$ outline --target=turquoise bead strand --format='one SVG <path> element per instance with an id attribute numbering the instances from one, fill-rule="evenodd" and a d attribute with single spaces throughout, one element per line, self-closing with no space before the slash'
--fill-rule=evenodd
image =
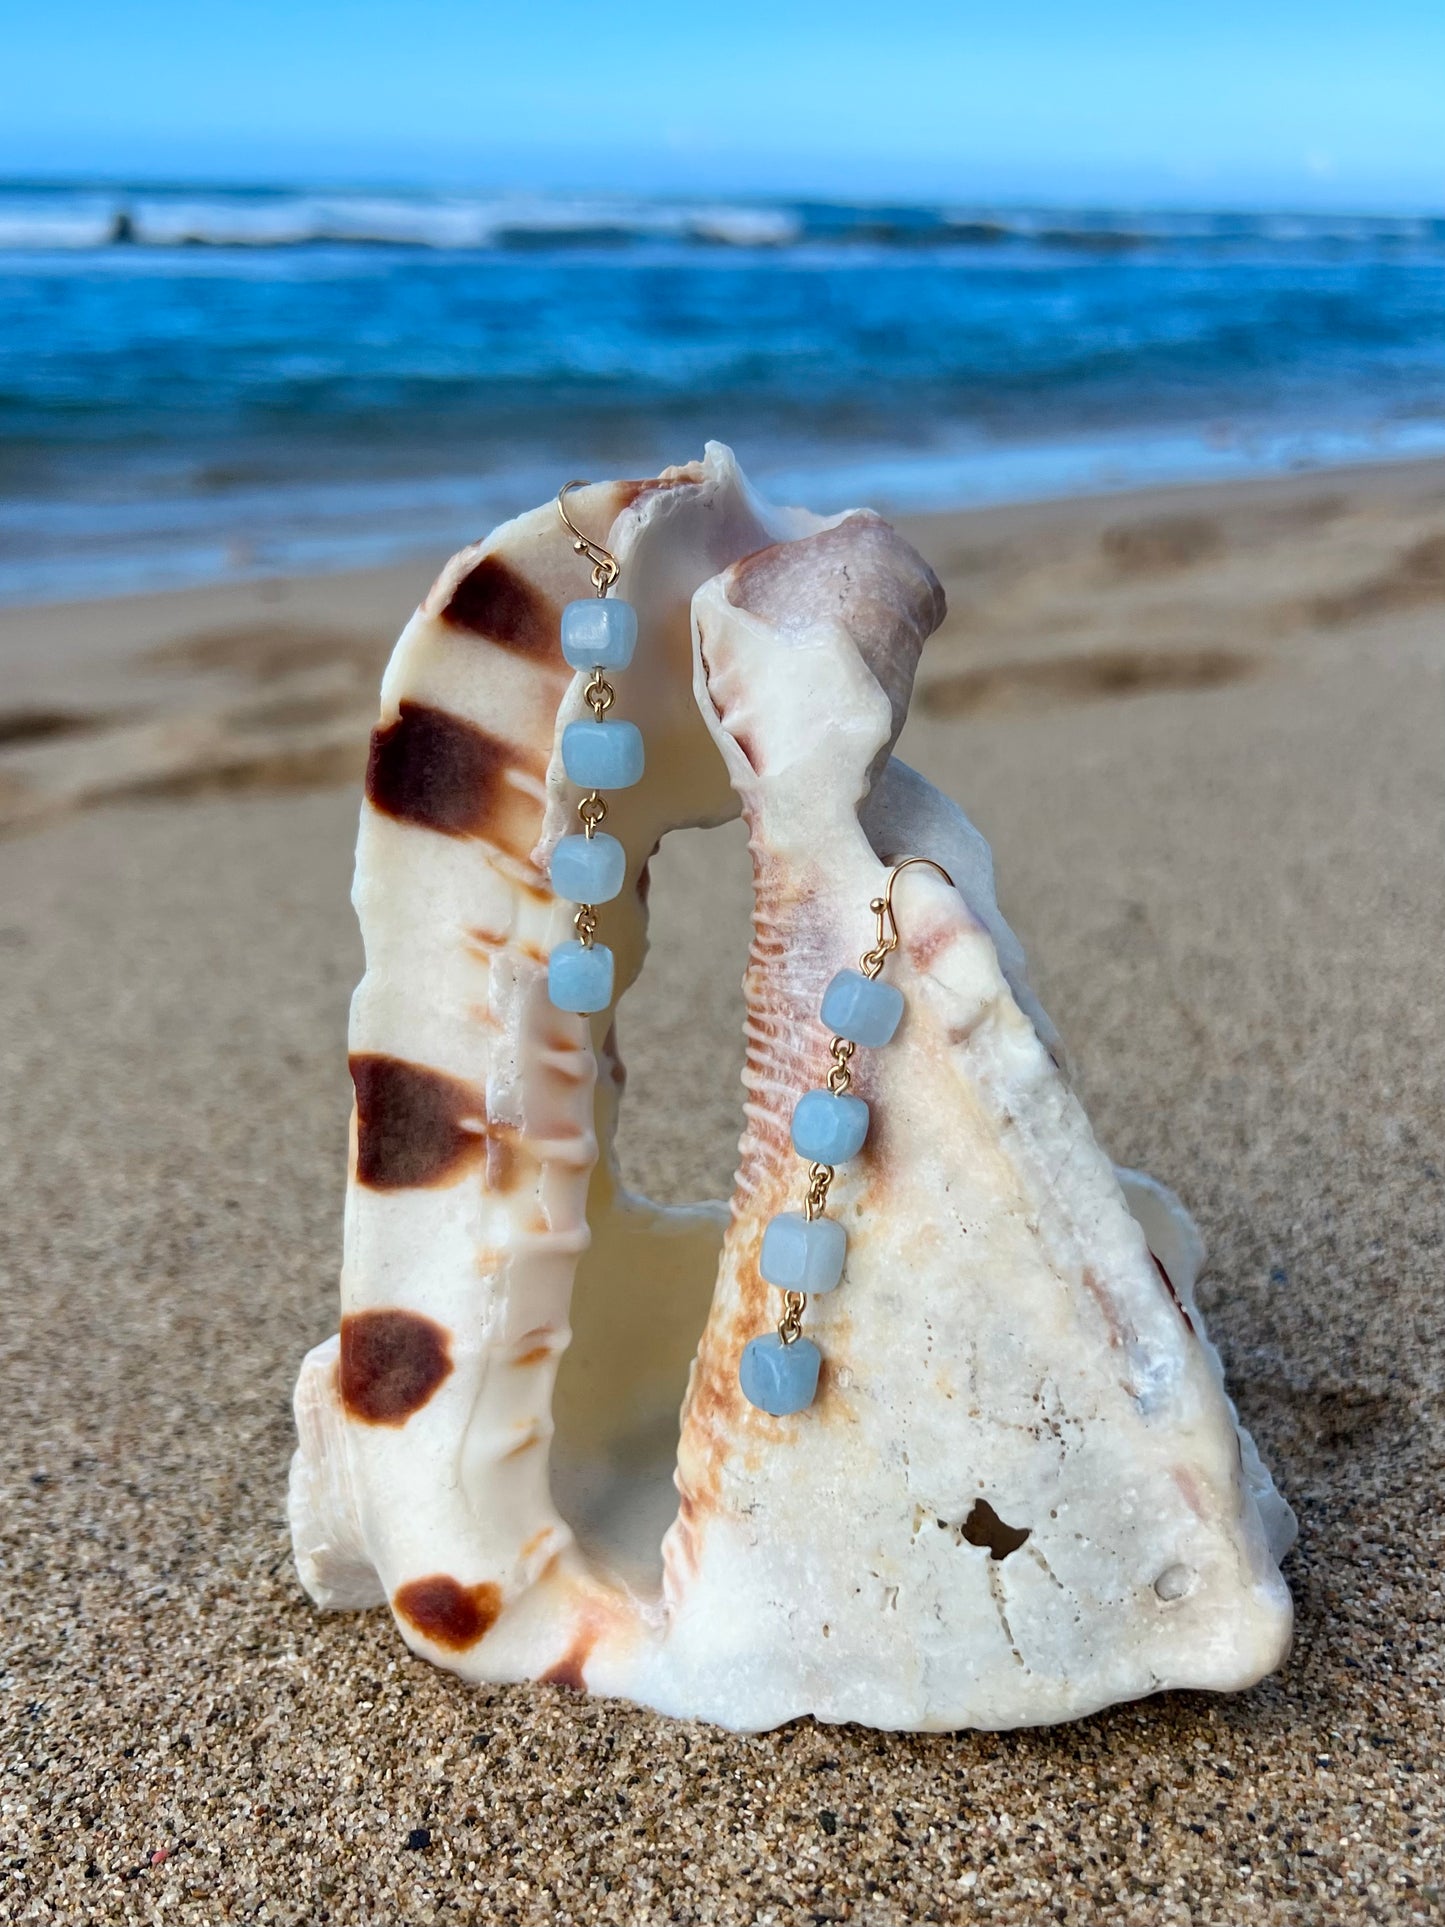
<path id="1" fill-rule="evenodd" d="M 590 672 L 584 695 L 592 720 L 569 723 L 562 732 L 562 757 L 565 774 L 585 791 L 577 805 L 581 831 L 560 840 L 551 859 L 551 879 L 556 893 L 574 902 L 574 939 L 554 947 L 548 962 L 548 993 L 556 1008 L 589 1016 L 607 1009 L 613 1000 L 615 969 L 612 949 L 596 942 L 597 906 L 618 896 L 625 880 L 626 854 L 621 842 L 600 830 L 608 808 L 603 789 L 628 787 L 641 779 L 645 761 L 641 734 L 633 723 L 606 720 L 617 696 L 606 671 L 627 668 L 637 643 L 638 621 L 633 605 L 608 595 L 620 572 L 611 552 L 581 534 L 565 510 L 569 483 L 556 500 L 560 517 L 574 538 L 573 548 L 591 561 L 595 598 L 569 602 L 560 619 L 563 658 L 574 670 Z"/>
<path id="2" fill-rule="evenodd" d="M 807 1408 L 815 1398 L 821 1363 L 819 1347 L 802 1334 L 802 1316 L 809 1297 L 837 1288 L 846 1258 L 846 1232 L 824 1213 L 837 1166 L 857 1155 L 867 1137 L 869 1105 L 849 1091 L 854 1041 L 835 1034 L 830 1043 L 832 1066 L 825 1087 L 804 1092 L 793 1112 L 792 1139 L 796 1152 L 809 1160 L 808 1185 L 802 1211 L 778 1213 L 765 1228 L 759 1259 L 759 1275 L 784 1293 L 784 1310 L 776 1331 L 753 1338 L 744 1349 L 738 1370 L 741 1389 L 753 1405 L 773 1416 L 788 1416 Z"/>
<path id="3" fill-rule="evenodd" d="M 845 1265 L 847 1240 L 843 1227 L 824 1214 L 837 1166 L 857 1155 L 866 1141 L 870 1120 L 869 1105 L 851 1092 L 851 1062 L 858 1046 L 885 1047 L 895 1035 L 905 1007 L 901 991 L 879 980 L 885 961 L 900 942 L 892 904 L 894 880 L 911 863 L 924 863 L 952 881 L 932 859 L 906 858 L 892 866 L 884 894 L 870 904 L 878 923 L 874 945 L 859 960 L 859 968 L 841 971 L 830 981 L 821 1003 L 821 1018 L 832 1032 L 829 1050 L 832 1063 L 825 1086 L 804 1092 L 794 1107 L 790 1131 L 795 1151 L 810 1162 L 803 1211 L 778 1213 L 765 1228 L 758 1261 L 760 1277 L 784 1293 L 784 1311 L 776 1330 L 751 1339 L 738 1364 L 741 1390 L 753 1406 L 773 1416 L 789 1416 L 807 1408 L 815 1398 L 821 1364 L 820 1348 L 802 1335 L 802 1317 L 809 1297 L 837 1288 Z"/>
<path id="4" fill-rule="evenodd" d="M 823 1354 L 803 1332 L 803 1314 L 809 1297 L 837 1288 L 848 1253 L 848 1233 L 827 1213 L 828 1191 L 838 1167 L 858 1155 L 869 1132 L 869 1109 L 861 1096 L 852 1095 L 852 1059 L 858 1043 L 887 1044 L 894 1034 L 905 1003 L 900 990 L 875 982 L 887 952 L 876 948 L 861 960 L 863 970 L 838 972 L 823 995 L 823 1020 L 835 1031 L 827 1050 L 832 1062 L 825 1087 L 801 1094 L 792 1114 L 792 1145 L 801 1158 L 807 1158 L 807 1192 L 800 1212 L 780 1212 L 765 1228 L 756 1270 L 784 1296 L 778 1329 L 750 1340 L 738 1365 L 738 1381 L 750 1404 L 778 1419 L 803 1411 L 815 1400 Z M 889 995 L 882 1003 L 868 995 L 879 990 Z"/>
<path id="5" fill-rule="evenodd" d="M 573 897 L 575 940 L 557 947 L 549 960 L 549 993 L 555 1006 L 579 1014 L 593 1014 L 609 1007 L 615 986 L 612 949 L 595 942 L 597 904 L 611 900 L 620 892 L 626 869 L 625 851 L 616 838 L 599 831 L 608 809 L 602 789 L 627 787 L 641 779 L 644 763 L 643 741 L 635 724 L 605 720 L 617 697 L 603 665 L 619 656 L 614 642 L 618 632 L 634 638 L 637 620 L 629 604 L 606 604 L 606 608 L 626 609 L 631 622 L 624 629 L 596 624 L 592 603 L 571 603 L 563 614 L 563 652 L 573 666 L 592 668 L 584 693 L 593 720 L 568 724 L 563 732 L 562 749 L 565 774 L 585 788 L 577 806 L 582 833 L 563 838 L 552 855 L 551 874 L 555 890 Z M 590 622 L 568 624 L 568 618 L 578 609 L 586 612 Z M 630 660 L 630 644 L 622 660 Z"/>

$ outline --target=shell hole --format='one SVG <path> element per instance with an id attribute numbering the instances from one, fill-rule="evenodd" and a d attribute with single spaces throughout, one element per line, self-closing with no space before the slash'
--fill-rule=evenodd
<path id="1" fill-rule="evenodd" d="M 961 1529 L 961 1535 L 969 1544 L 987 1549 L 993 1561 L 1001 1561 L 1020 1548 L 1029 1538 L 1031 1529 L 1007 1524 L 986 1500 L 979 1499 L 973 1505 Z"/>
<path id="2" fill-rule="evenodd" d="M 752 905 L 752 880 L 745 828 L 739 820 L 715 830 L 684 830 L 667 835 L 649 867 L 649 947 L 640 976 L 621 1001 L 618 1023 L 621 1056 L 628 1070 L 617 1147 L 623 1178 L 628 1187 L 662 1204 L 692 1204 L 702 1199 L 727 1200 L 732 1188 L 742 1121 L 743 1015 L 742 981 L 748 958 Z"/>
<path id="3" fill-rule="evenodd" d="M 553 1497 L 587 1553 L 640 1589 L 661 1581 L 661 1541 L 678 1510 L 673 1478 L 680 1411 L 690 1366 L 710 1305 L 742 1121 L 742 982 L 750 936 L 752 887 L 745 829 L 737 822 L 716 830 L 669 833 L 648 868 L 649 947 L 642 971 L 618 1007 L 618 1051 L 626 1073 L 615 1149 L 625 1186 L 664 1206 L 718 1200 L 720 1213 L 659 1238 L 642 1220 L 613 1219 L 580 1261 L 571 1310 L 573 1341 L 560 1366 L 555 1396 L 551 1475 Z M 588 1216 L 595 1230 L 605 1218 L 595 1188 Z"/>
<path id="4" fill-rule="evenodd" d="M 1193 1587 L 1196 1577 L 1194 1570 L 1182 1564 L 1175 1563 L 1162 1570 L 1154 1582 L 1154 1590 L 1160 1601 L 1171 1602 L 1184 1598 Z"/>

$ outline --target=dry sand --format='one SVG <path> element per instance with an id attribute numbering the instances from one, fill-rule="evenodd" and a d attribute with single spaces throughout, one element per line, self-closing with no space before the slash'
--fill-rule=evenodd
<path id="1" fill-rule="evenodd" d="M 1202 1296 L 1245 1418 L 1300 1516 L 1297 1649 L 1285 1673 L 1237 1700 L 1171 1695 L 1048 1732 L 920 1738 L 812 1726 L 744 1739 L 541 1688 L 471 1691 L 407 1655 L 385 1615 L 321 1616 L 290 1571 L 283 1500 L 297 1359 L 334 1326 L 346 1111 L 344 1016 L 360 955 L 346 895 L 360 756 L 384 649 L 426 579 L 426 568 L 0 615 L 4 1134 L 3 1827 L 0 1918 L 19 1921 L 520 1922 L 1405 1922 L 1442 1920 L 1440 1237 L 1445 468 L 1408 468 L 927 520 L 910 530 L 947 580 L 953 615 L 928 654 L 904 753 L 962 800 L 994 841 L 1003 899 L 1078 1060 L 1083 1095 L 1111 1152 L 1178 1185 L 1215 1251 Z M 746 886 L 737 839 L 720 832 L 715 862 L 664 850 L 647 1008 L 624 1022 L 634 1074 L 626 1156 L 633 1176 L 669 1197 L 726 1186 L 737 1119 L 730 1079 Z"/>

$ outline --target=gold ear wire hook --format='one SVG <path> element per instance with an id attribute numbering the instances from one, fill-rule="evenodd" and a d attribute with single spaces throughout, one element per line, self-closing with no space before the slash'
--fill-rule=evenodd
<path id="1" fill-rule="evenodd" d="M 875 945 L 860 961 L 864 973 L 872 978 L 880 972 L 887 956 L 897 949 L 900 939 L 893 897 L 895 883 L 902 871 L 916 864 L 931 868 L 951 887 L 955 887 L 953 878 L 941 864 L 928 857 L 910 856 L 896 862 L 889 871 L 884 894 L 872 900 L 870 907 L 876 917 L 876 932 Z"/>
<path id="2" fill-rule="evenodd" d="M 565 497 L 571 489 L 589 485 L 585 480 L 575 479 L 566 483 L 557 493 L 556 504 L 560 518 L 574 539 L 572 546 L 577 554 L 586 556 L 592 564 L 592 581 L 598 595 L 605 597 L 608 590 L 617 579 L 620 569 L 616 559 L 606 547 L 585 535 L 569 517 L 565 504 Z"/>

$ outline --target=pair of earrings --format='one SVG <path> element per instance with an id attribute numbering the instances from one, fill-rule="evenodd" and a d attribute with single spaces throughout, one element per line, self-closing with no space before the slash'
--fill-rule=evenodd
<path id="1" fill-rule="evenodd" d="M 848 1252 L 845 1227 L 825 1213 L 837 1166 L 858 1156 L 871 1123 L 868 1102 L 851 1092 L 851 1063 L 858 1047 L 879 1048 L 891 1043 L 905 1010 L 902 991 L 880 980 L 884 965 L 900 941 L 892 897 L 897 876 L 908 867 L 925 864 L 951 885 L 949 873 L 930 858 L 909 856 L 892 865 L 883 894 L 869 904 L 876 921 L 875 940 L 854 968 L 835 974 L 823 995 L 820 1018 L 831 1034 L 827 1083 L 800 1096 L 790 1120 L 793 1148 L 809 1165 L 803 1210 L 778 1213 L 765 1228 L 759 1256 L 759 1275 L 785 1295 L 777 1330 L 755 1337 L 744 1347 L 739 1366 L 740 1387 L 751 1404 L 774 1417 L 788 1416 L 809 1407 L 816 1395 L 822 1352 L 801 1330 L 807 1299 L 838 1287 Z M 557 895 L 573 902 L 575 938 L 554 948 L 548 962 L 549 995 L 556 1008 L 592 1015 L 611 1005 L 614 983 L 613 952 L 595 941 L 597 905 L 616 898 L 625 879 L 626 857 L 622 843 L 599 828 L 608 811 L 602 790 L 630 787 L 640 780 L 645 766 L 644 740 L 634 723 L 607 719 L 617 695 L 605 672 L 628 667 L 638 639 L 636 610 L 609 594 L 620 572 L 612 553 L 577 530 L 567 513 L 565 497 L 581 482 L 572 481 L 559 492 L 556 507 L 577 552 L 591 562 L 595 600 L 573 601 L 562 611 L 562 654 L 572 668 L 590 673 L 584 692 L 593 719 L 573 721 L 562 732 L 564 773 L 584 790 L 577 806 L 582 831 L 560 839 L 551 859 L 551 880 Z"/>

